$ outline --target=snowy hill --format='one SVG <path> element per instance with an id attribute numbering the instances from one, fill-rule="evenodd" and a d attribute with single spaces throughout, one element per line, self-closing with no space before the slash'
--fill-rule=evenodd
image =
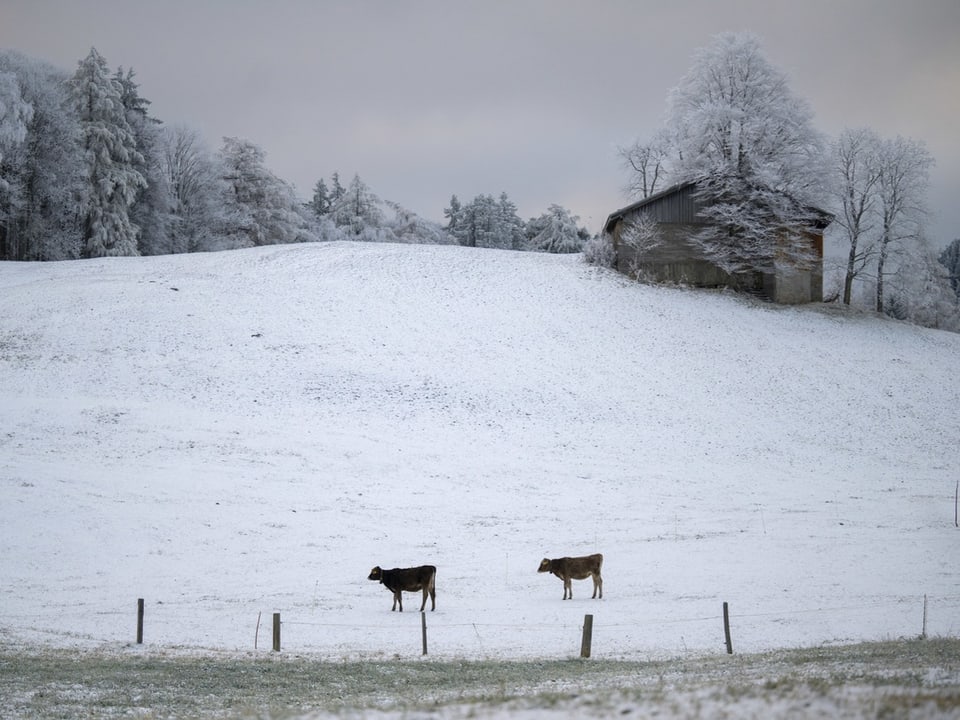
<path id="1" fill-rule="evenodd" d="M 954 501 L 960 431 L 959 337 L 867 315 L 759 304 L 733 295 L 641 286 L 568 257 L 437 246 L 330 243 L 211 254 L 0 266 L 0 496 L 5 516 L 0 528 L 0 640 L 89 646 L 133 641 L 138 597 L 146 598 L 146 645 L 252 650 L 259 613 L 282 612 L 284 649 L 332 656 L 419 655 L 419 597 L 406 595 L 404 614 L 389 612 L 390 594 L 365 578 L 372 566 L 438 565 L 437 612 L 427 615 L 432 656 L 559 657 L 577 654 L 583 614 L 594 613 L 594 655 L 638 658 L 723 649 L 721 604 L 729 601 L 734 645 L 738 651 L 920 634 L 926 593 L 929 634 L 957 635 L 960 625 Z M 590 600 L 590 582 L 574 582 L 574 600 L 563 602 L 560 580 L 535 573 L 541 557 L 604 552 L 604 599 Z M 269 647 L 269 628 L 260 627 L 259 648 Z"/>

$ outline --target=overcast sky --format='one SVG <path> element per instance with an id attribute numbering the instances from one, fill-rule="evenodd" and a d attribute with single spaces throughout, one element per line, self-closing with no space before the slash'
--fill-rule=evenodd
<path id="1" fill-rule="evenodd" d="M 345 183 L 357 172 L 377 195 L 438 221 L 452 194 L 467 202 L 479 194 L 509 193 L 524 219 L 543 213 L 552 202 L 568 207 L 593 232 L 608 214 L 629 202 L 616 147 L 649 137 L 662 123 L 667 93 L 689 69 L 692 53 L 719 32 L 749 30 L 760 36 L 769 61 L 788 74 L 794 92 L 812 104 L 818 129 L 835 136 L 844 126 L 869 126 L 886 136 L 904 135 L 924 141 L 936 160 L 929 201 L 936 214 L 930 233 L 937 248 L 960 236 L 960 5 L 957 0 L 722 0 L 653 2 L 637 0 L 269 0 L 0 0 L 0 48 L 18 50 L 72 72 L 94 46 L 112 67 L 133 67 L 155 118 L 196 129 L 215 148 L 225 135 L 245 138 L 265 149 L 268 167 L 308 198 L 317 180 L 338 171 Z"/>

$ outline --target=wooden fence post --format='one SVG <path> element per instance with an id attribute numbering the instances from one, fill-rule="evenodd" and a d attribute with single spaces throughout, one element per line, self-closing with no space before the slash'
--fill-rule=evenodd
<path id="1" fill-rule="evenodd" d="M 427 643 L 427 632 L 426 617 L 425 612 L 421 611 L 422 640 L 422 655 L 426 656 L 428 654 Z"/>
<path id="2" fill-rule="evenodd" d="M 921 638 L 926 640 L 927 636 L 927 619 L 928 601 L 926 593 L 924 596 L 923 611 L 923 616 L 922 631 Z"/>
<path id="3" fill-rule="evenodd" d="M 723 602 L 723 619 L 726 649 L 727 654 L 733 654 L 730 630 L 729 617 L 729 613 L 728 602 Z"/>
<path id="4" fill-rule="evenodd" d="M 137 602 L 137 637 L 136 641 L 138 645 L 143 643 L 143 633 L 144 611 L 144 598 L 139 598 Z"/>
<path id="5" fill-rule="evenodd" d="M 586 614 L 584 620 L 580 656 L 584 658 L 589 658 L 591 654 L 592 636 L 593 614 Z"/>
<path id="6" fill-rule="evenodd" d="M 273 614 L 273 651 L 279 652 L 281 648 L 281 636 L 280 627 L 281 623 L 280 618 L 280 613 L 278 612 Z"/>

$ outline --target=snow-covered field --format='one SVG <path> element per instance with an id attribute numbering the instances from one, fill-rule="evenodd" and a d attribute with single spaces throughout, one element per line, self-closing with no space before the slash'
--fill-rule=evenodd
<path id="1" fill-rule="evenodd" d="M 578 655 L 584 613 L 594 614 L 594 657 L 647 659 L 723 650 L 722 602 L 729 601 L 734 649 L 738 652 L 920 635 L 926 601 L 928 635 L 960 633 L 960 571 L 954 497 L 960 457 L 960 336 L 826 307 L 783 308 L 724 293 L 642 286 L 569 257 L 460 248 L 337 243 L 275 247 L 216 254 L 38 264 L 0 263 L 0 641 L 72 647 L 123 646 L 135 638 L 137 597 L 146 599 L 145 646 L 252 651 L 260 613 L 259 649 L 270 651 L 270 613 L 282 613 L 284 650 L 332 658 L 420 656 L 419 596 L 406 595 L 404 613 L 390 613 L 390 593 L 365 578 L 372 566 L 438 565 L 437 611 L 427 614 L 430 655 L 443 658 L 562 658 Z M 604 552 L 604 599 L 590 600 L 590 581 L 574 582 L 574 600 L 564 602 L 560 580 L 535 573 L 541 557 Z"/>

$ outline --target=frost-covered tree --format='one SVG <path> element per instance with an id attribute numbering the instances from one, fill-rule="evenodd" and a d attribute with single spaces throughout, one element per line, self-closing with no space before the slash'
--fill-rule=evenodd
<path id="1" fill-rule="evenodd" d="M 496 202 L 491 195 L 479 195 L 462 207 L 454 232 L 460 244 L 470 247 L 493 247 L 498 246 L 497 235 L 497 223 L 498 211 Z"/>
<path id="2" fill-rule="evenodd" d="M 648 213 L 644 212 L 635 217 L 626 224 L 621 231 L 621 241 L 632 250 L 632 255 L 630 271 L 633 276 L 639 279 L 643 276 L 643 264 L 648 252 L 662 244 L 663 236 L 659 225 L 655 218 Z"/>
<path id="3" fill-rule="evenodd" d="M 704 208 L 702 216 L 710 224 L 695 238 L 707 256 L 727 272 L 772 271 L 777 262 L 784 261 L 801 266 L 814 259 L 806 233 L 819 217 L 810 207 L 820 200 L 818 190 L 823 181 L 823 140 L 812 124 L 813 113 L 808 104 L 790 91 L 786 76 L 764 57 L 757 37 L 748 33 L 727 33 L 716 36 L 711 44 L 695 54 L 692 67 L 670 94 L 667 121 L 673 135 L 677 182 L 696 181 Z"/>
<path id="4" fill-rule="evenodd" d="M 7 246 L 13 240 L 11 228 L 14 224 L 18 207 L 22 202 L 20 196 L 22 188 L 16 183 L 14 169 L 15 163 L 11 161 L 17 157 L 12 153 L 20 148 L 27 136 L 28 124 L 33 116 L 33 106 L 23 98 L 19 80 L 13 72 L 0 70 L 0 259 L 18 259 L 7 257 L 11 254 Z"/>
<path id="5" fill-rule="evenodd" d="M 576 253 L 581 251 L 583 247 L 583 241 L 577 223 L 579 219 L 564 208 L 553 203 L 545 214 L 527 224 L 532 225 L 537 231 L 528 242 L 527 249 L 540 252 L 557 253 Z"/>
<path id="6" fill-rule="evenodd" d="M 262 149 L 251 142 L 239 138 L 225 137 L 220 153 L 221 167 L 227 193 L 224 198 L 228 228 L 226 235 L 231 238 L 234 248 L 298 242 L 315 239 L 307 228 L 306 220 L 300 213 L 300 205 L 291 186 L 273 174 L 265 165 L 265 155 Z"/>
<path id="7" fill-rule="evenodd" d="M 19 260 L 58 260 L 78 258 L 81 247 L 80 203 L 87 186 L 86 161 L 81 147 L 78 116 L 73 107 L 66 73 L 44 62 L 9 51 L 0 51 L 0 73 L 15 77 L 21 101 L 28 104 L 31 110 L 23 141 L 6 144 L 0 164 L 0 175 L 6 187 L 0 191 L 0 259 Z"/>
<path id="8" fill-rule="evenodd" d="M 461 206 L 454 215 L 448 215 L 448 229 L 462 246 L 507 249 L 519 249 L 525 244 L 524 225 L 517 214 L 516 205 L 502 192 L 498 200 L 491 195 L 481 194 L 465 205 Z"/>
<path id="9" fill-rule="evenodd" d="M 929 181 L 929 172 L 935 161 L 921 141 L 899 137 L 884 141 L 881 145 L 878 157 L 878 182 L 877 187 L 880 234 L 878 245 L 876 288 L 876 308 L 878 312 L 884 311 L 884 296 L 886 265 L 892 251 L 905 242 L 920 239 L 926 213 L 925 196 Z"/>
<path id="10" fill-rule="evenodd" d="M 878 155 L 882 142 L 873 130 L 861 129 L 845 129 L 833 146 L 832 158 L 834 167 L 836 206 L 834 224 L 844 237 L 847 254 L 842 300 L 847 305 L 851 304 L 853 282 L 866 268 L 875 255 L 875 246 L 871 239 L 874 226 L 879 178 Z"/>
<path id="11" fill-rule="evenodd" d="M 171 193 L 161 168 L 160 151 L 161 122 L 148 114 L 150 101 L 142 97 L 132 68 L 125 72 L 120 67 L 114 76 L 121 89 L 121 96 L 126 113 L 126 118 L 134 136 L 138 153 L 142 156 L 142 162 L 135 164 L 136 169 L 146 179 L 146 186 L 140 190 L 130 210 L 130 217 L 140 230 L 138 248 L 142 255 L 164 254 L 174 252 L 171 242 L 172 200 Z"/>
<path id="12" fill-rule="evenodd" d="M 342 185 L 339 176 L 339 172 L 332 172 L 331 181 L 330 198 L 331 204 L 340 200 L 347 190 Z"/>
<path id="13" fill-rule="evenodd" d="M 940 264 L 946 268 L 948 280 L 959 301 L 960 299 L 960 239 L 955 239 L 943 250 L 938 259 Z"/>
<path id="14" fill-rule="evenodd" d="M 444 217 L 447 219 L 446 230 L 453 235 L 456 231 L 458 221 L 462 213 L 462 207 L 457 195 L 453 194 L 451 198 L 449 206 L 443 210 Z"/>
<path id="15" fill-rule="evenodd" d="M 330 210 L 331 200 L 330 193 L 322 177 L 315 185 L 312 197 L 308 205 L 315 218 L 321 218 L 328 214 Z"/>
<path id="16" fill-rule="evenodd" d="M 331 205 L 329 214 L 335 225 L 356 238 L 360 238 L 364 233 L 383 226 L 384 218 L 380 200 L 360 177 L 359 174 L 355 174 L 349 185 Z M 367 239 L 375 239 L 371 234 Z M 339 186 L 339 179 L 334 183 Z"/>
<path id="17" fill-rule="evenodd" d="M 21 144 L 27 136 L 28 125 L 33 115 L 33 109 L 30 103 L 23 98 L 18 78 L 13 72 L 5 71 L 0 71 L 0 163 L 2 163 L 4 150 Z M 4 180 L 0 175 L 0 190 L 3 186 Z"/>
<path id="18" fill-rule="evenodd" d="M 144 158 L 137 150 L 135 137 L 127 120 L 120 84 L 110 74 L 104 59 L 93 47 L 87 57 L 78 63 L 78 68 L 70 83 L 81 126 L 82 144 L 86 154 L 89 185 L 83 204 L 83 256 L 88 257 L 137 255 L 138 228 L 130 219 L 129 211 L 139 191 L 146 186 L 146 180 L 136 168 L 144 163 Z"/>
<path id="19" fill-rule="evenodd" d="M 901 259 L 895 272 L 891 274 L 884 310 L 887 314 L 919 325 L 956 332 L 960 332 L 960 305 L 946 272 L 922 235 Z"/>
<path id="20" fill-rule="evenodd" d="M 498 201 L 498 208 L 497 219 L 500 247 L 507 249 L 523 249 L 526 239 L 524 232 L 524 224 L 518 214 L 516 205 L 508 196 L 506 192 L 501 192 Z"/>
<path id="21" fill-rule="evenodd" d="M 165 185 L 169 190 L 171 201 L 168 247 L 172 253 L 213 251 L 233 247 L 229 239 L 230 217 L 223 199 L 227 196 L 228 188 L 218 159 L 195 131 L 183 126 L 164 127 L 159 139 L 160 165 Z"/>
<path id="22" fill-rule="evenodd" d="M 646 198 L 656 193 L 667 174 L 667 167 L 671 154 L 671 144 L 666 130 L 661 130 L 648 142 L 636 142 L 629 146 L 620 148 L 619 154 L 624 165 L 629 173 L 629 181 L 625 189 L 628 197 Z"/>
<path id="23" fill-rule="evenodd" d="M 833 149 L 833 188 L 835 215 L 834 224 L 844 239 L 847 255 L 842 300 L 849 305 L 851 301 L 854 280 L 868 272 L 873 272 L 875 309 L 885 312 L 885 292 L 887 276 L 900 273 L 900 266 L 925 269 L 928 262 L 917 259 L 930 253 L 918 247 L 927 213 L 924 200 L 933 159 L 921 142 L 904 138 L 884 139 L 869 129 L 843 130 Z M 920 286 L 915 283 L 905 283 L 901 273 L 897 303 L 902 307 L 906 302 L 903 293 Z M 890 264 L 896 251 L 901 257 L 891 271 Z"/>
<path id="24" fill-rule="evenodd" d="M 456 240 L 439 224 L 426 220 L 396 203 L 387 201 L 386 205 L 394 211 L 394 217 L 385 224 L 393 236 L 391 241 L 414 244 L 455 244 Z"/>

